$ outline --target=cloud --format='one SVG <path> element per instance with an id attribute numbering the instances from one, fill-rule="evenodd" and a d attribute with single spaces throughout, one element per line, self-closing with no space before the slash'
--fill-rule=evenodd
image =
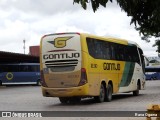
<path id="1" fill-rule="evenodd" d="M 113 3 L 108 3 L 106 8 L 101 7 L 94 13 L 89 2 L 88 9 L 84 11 L 79 4 L 73 4 L 73 0 L 67 0 L 63 1 L 59 0 L 7 0 L 1 0 L 0 5 L 0 15 L 1 13 L 0 20 L 0 38 L 1 50 L 23 53 L 23 40 L 26 39 L 26 52 L 28 53 L 29 46 L 35 45 L 39 45 L 41 37 L 45 34 L 60 32 L 85 32 L 102 36 L 110 36 L 125 39 L 131 40 L 137 42 L 143 49 L 145 54 L 149 56 L 152 55 L 157 55 L 155 46 L 153 49 L 152 45 L 155 41 L 151 41 L 151 43 L 147 43 L 141 40 L 138 32 L 135 30 L 133 25 L 130 25 L 130 17 L 127 17 L 126 13 L 122 12 L 115 2 Z"/>
<path id="2" fill-rule="evenodd" d="M 73 0 L 67 0 L 63 1 L 59 0 L 1 0 L 4 1 L 0 3 L 1 9 L 9 11 L 13 9 L 14 9 L 25 12 L 25 13 L 32 14 L 50 15 L 54 15 L 54 14 L 63 12 L 68 11 L 76 11 L 77 9 L 81 9 L 80 5 L 76 4 L 73 5 Z"/>

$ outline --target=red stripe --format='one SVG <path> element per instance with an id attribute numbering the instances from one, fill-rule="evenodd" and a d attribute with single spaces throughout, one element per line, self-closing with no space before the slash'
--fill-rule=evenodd
<path id="1" fill-rule="evenodd" d="M 47 52 L 57 52 L 70 51 L 77 51 L 73 49 L 64 49 L 62 50 L 52 50 Z"/>

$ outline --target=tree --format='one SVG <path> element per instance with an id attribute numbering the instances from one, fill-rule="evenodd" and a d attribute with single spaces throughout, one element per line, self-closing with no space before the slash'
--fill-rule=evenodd
<path id="1" fill-rule="evenodd" d="M 151 37 L 155 37 L 155 44 L 152 46 L 158 46 L 157 52 L 159 52 L 160 53 L 160 16 L 160 0 L 116 0 L 118 5 L 122 8 L 121 9 L 127 13 L 127 16 L 131 16 L 131 20 L 130 24 L 134 24 L 135 25 L 135 29 L 140 33 L 142 40 L 147 40 L 145 41 L 149 42 Z M 87 9 L 87 3 L 90 2 L 92 6 L 93 11 L 96 12 L 100 5 L 104 7 L 106 7 L 106 5 L 108 2 L 108 1 L 112 2 L 112 0 L 74 0 L 74 4 L 75 3 L 81 4 L 84 9 Z"/>

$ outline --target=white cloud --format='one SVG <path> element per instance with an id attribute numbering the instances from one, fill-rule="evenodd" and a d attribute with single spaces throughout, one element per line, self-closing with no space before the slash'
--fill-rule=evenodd
<path id="1" fill-rule="evenodd" d="M 73 0 L 62 1 L 60 0 L 3 0 L 1 4 L 0 2 L 1 9 L 10 11 L 8 10 L 14 9 L 25 12 L 26 13 L 31 14 L 35 13 L 33 14 L 49 15 L 54 15 L 54 14 L 63 12 L 68 11 L 73 11 L 78 9 L 82 9 L 81 8 L 79 4 L 74 4 L 73 6 Z"/>
<path id="2" fill-rule="evenodd" d="M 114 3 L 107 4 L 107 8 L 100 7 L 98 11 L 94 13 L 89 5 L 87 10 L 83 10 L 79 4 L 73 4 L 73 0 L 62 1 L 58 0 L 5 0 L 1 0 L 0 5 L 0 15 L 1 13 L 0 20 L 0 38 L 1 50 L 23 53 L 23 39 L 27 40 L 26 41 L 26 52 L 28 53 L 29 46 L 35 45 L 39 45 L 41 37 L 45 34 L 53 33 L 58 32 L 85 32 L 102 36 L 110 36 L 117 37 L 130 40 L 135 41 L 141 46 L 144 51 L 144 54 L 149 55 L 147 56 L 157 55 L 155 46 L 153 49 L 152 45 L 155 41 L 151 41 L 151 43 L 147 43 L 141 40 L 138 32 L 135 30 L 133 25 L 130 26 L 130 17 L 127 17 L 126 13 L 122 12 L 120 8 Z"/>

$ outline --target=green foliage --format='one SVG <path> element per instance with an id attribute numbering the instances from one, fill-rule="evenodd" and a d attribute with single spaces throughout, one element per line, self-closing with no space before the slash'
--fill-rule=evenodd
<path id="1" fill-rule="evenodd" d="M 90 1 L 86 0 L 74 0 L 74 3 L 78 3 L 79 4 L 80 3 L 82 7 L 86 10 L 87 8 L 87 3 L 91 2 L 92 8 L 94 12 L 98 9 L 100 5 L 104 7 L 106 7 L 106 5 L 108 1 L 109 0 L 88 0 Z M 113 1 L 111 0 L 110 0 L 111 2 Z"/>
<path id="2" fill-rule="evenodd" d="M 142 40 L 151 41 L 148 39 L 152 37 L 159 38 L 160 36 L 160 0 L 116 0 L 118 5 L 120 6 L 122 10 L 126 12 L 129 17 L 130 15 L 132 19 L 131 20 L 130 24 L 134 24 L 135 25 L 135 29 L 142 35 Z M 108 1 L 112 2 L 112 0 L 74 0 L 74 4 L 75 3 L 81 4 L 84 9 L 87 9 L 87 3 L 91 2 L 92 8 L 94 12 L 98 9 L 100 5 L 104 7 L 106 7 L 106 5 L 108 2 Z M 160 42 L 156 42 L 160 40 L 156 40 L 154 46 L 158 45 L 158 49 L 157 52 L 160 52 Z"/>
<path id="3" fill-rule="evenodd" d="M 157 46 L 157 52 L 160 53 L 159 50 L 160 52 L 160 40 L 158 39 L 156 40 L 155 41 L 155 45 L 154 43 L 153 47 Z M 160 55 L 160 54 L 159 53 L 159 55 Z"/>

